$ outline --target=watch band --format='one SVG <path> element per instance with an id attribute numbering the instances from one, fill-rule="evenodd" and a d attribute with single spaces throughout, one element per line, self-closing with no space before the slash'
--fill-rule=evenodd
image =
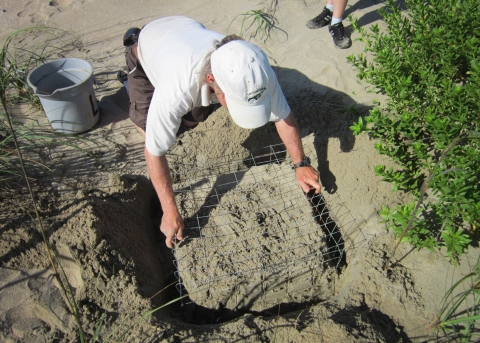
<path id="1" fill-rule="evenodd" d="M 310 166 L 311 165 L 311 161 L 309 157 L 305 156 L 300 162 L 293 165 L 293 169 L 295 169 L 306 166 Z"/>

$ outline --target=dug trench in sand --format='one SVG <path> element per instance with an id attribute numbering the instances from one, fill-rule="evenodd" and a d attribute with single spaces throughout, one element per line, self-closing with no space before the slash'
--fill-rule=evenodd
<path id="1" fill-rule="evenodd" d="M 198 305 L 213 309 L 223 307 L 234 310 L 243 309 L 261 311 L 286 302 L 308 302 L 327 297 L 330 293 L 330 282 L 336 269 L 328 267 L 338 262 L 339 256 L 332 258 L 331 252 L 341 248 L 327 246 L 329 236 L 318 222 L 321 218 L 296 182 L 291 165 L 285 161 L 280 164 L 269 164 L 253 167 L 245 171 L 227 174 L 214 178 L 214 186 L 205 185 L 177 194 L 177 202 L 186 221 L 185 239 L 174 252 L 179 276 L 191 299 Z"/>

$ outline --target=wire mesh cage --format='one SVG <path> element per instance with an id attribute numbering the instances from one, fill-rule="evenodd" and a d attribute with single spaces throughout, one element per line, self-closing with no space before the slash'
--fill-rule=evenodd
<path id="1" fill-rule="evenodd" d="M 298 184 L 284 145 L 280 144 L 260 149 L 243 158 L 226 157 L 177 168 L 175 189 L 177 203 L 185 222 L 184 239 L 174 250 L 177 281 L 177 288 L 181 294 L 188 292 L 190 299 L 197 304 L 212 309 L 223 307 L 236 310 L 246 308 L 253 310 L 263 310 L 282 302 L 306 302 L 328 297 L 335 274 L 345 263 L 345 242 L 334 214 L 329 208 L 322 194 L 304 193 Z M 307 151 L 310 156 L 315 155 Z"/>

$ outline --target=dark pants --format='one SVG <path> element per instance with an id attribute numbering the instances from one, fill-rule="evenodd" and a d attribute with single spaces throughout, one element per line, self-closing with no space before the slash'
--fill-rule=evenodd
<path id="1" fill-rule="evenodd" d="M 130 101 L 129 116 L 133 123 L 145 131 L 146 129 L 146 121 L 150 104 L 153 96 L 154 87 L 150 82 L 134 52 L 133 45 L 125 48 L 125 56 L 128 73 L 129 93 Z M 184 119 L 193 122 L 202 122 L 206 120 L 208 116 L 221 106 L 220 104 L 214 104 L 207 107 L 197 107 L 183 116 Z"/>

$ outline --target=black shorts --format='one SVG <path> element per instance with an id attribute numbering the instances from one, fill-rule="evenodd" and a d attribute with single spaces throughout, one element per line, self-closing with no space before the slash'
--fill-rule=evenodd
<path id="1" fill-rule="evenodd" d="M 130 106 L 129 111 L 129 116 L 133 123 L 145 131 L 146 129 L 146 121 L 150 104 L 153 96 L 154 87 L 149 80 L 139 61 L 137 59 L 134 53 L 133 45 L 125 48 L 125 56 L 128 74 Z M 208 116 L 221 106 L 220 104 L 214 104 L 207 107 L 197 107 L 183 116 L 184 119 L 194 122 L 201 122 L 206 120 Z"/>

